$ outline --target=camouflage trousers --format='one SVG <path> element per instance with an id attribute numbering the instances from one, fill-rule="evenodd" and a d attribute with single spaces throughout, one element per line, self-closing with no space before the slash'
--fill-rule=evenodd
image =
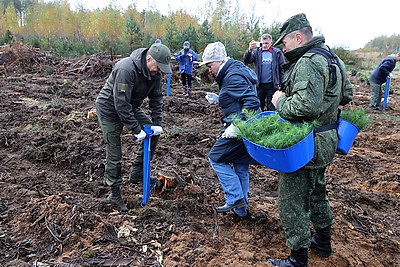
<path id="1" fill-rule="evenodd" d="M 121 135 L 123 130 L 123 126 L 122 122 L 118 120 L 114 121 L 106 121 L 98 117 L 98 120 L 103 133 L 104 141 L 106 145 L 106 153 L 105 176 L 105 181 L 108 186 L 119 186 L 122 184 L 121 169 L 122 152 L 121 139 Z M 144 125 L 151 125 L 152 123 L 151 119 L 140 109 L 134 110 L 134 115 L 137 120 L 142 127 L 142 130 Z M 136 153 L 136 157 L 132 165 L 143 165 L 143 157 L 144 145 L 142 141 Z M 151 151 L 151 159 L 158 143 L 159 137 L 160 136 L 152 136 L 150 145 Z"/>
<path id="2" fill-rule="evenodd" d="M 372 82 L 370 82 L 370 106 L 368 106 L 372 109 L 379 109 L 381 103 L 383 91 L 382 93 L 382 85 L 377 84 Z"/>
<path id="3" fill-rule="evenodd" d="M 303 168 L 292 173 L 287 173 L 279 172 L 278 201 L 279 214 L 281 223 L 285 234 L 286 244 L 290 249 L 295 250 L 302 248 L 308 248 L 310 244 L 311 233 L 310 228 L 310 222 L 312 222 L 315 230 L 319 230 L 332 225 L 334 221 L 326 191 L 326 187 L 325 168 L 321 169 L 307 169 Z"/>

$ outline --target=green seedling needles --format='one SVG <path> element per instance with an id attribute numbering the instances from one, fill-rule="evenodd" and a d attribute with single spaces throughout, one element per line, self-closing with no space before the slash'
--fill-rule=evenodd
<path id="1" fill-rule="evenodd" d="M 237 118 L 234 119 L 234 124 L 239 130 L 238 137 L 244 137 L 256 144 L 269 148 L 282 149 L 290 147 L 302 140 L 313 130 L 313 124 L 309 123 L 293 123 L 283 120 L 276 114 L 272 114 L 267 116 L 257 117 L 251 112 L 243 111 L 247 118 L 251 118 L 246 121 L 241 120 Z"/>
<path id="2" fill-rule="evenodd" d="M 360 131 L 364 130 L 369 124 L 370 123 L 370 119 L 368 118 L 364 109 L 360 107 L 357 107 L 359 108 L 342 110 L 340 117 L 340 118 L 350 122 L 354 124 L 359 130 Z"/>

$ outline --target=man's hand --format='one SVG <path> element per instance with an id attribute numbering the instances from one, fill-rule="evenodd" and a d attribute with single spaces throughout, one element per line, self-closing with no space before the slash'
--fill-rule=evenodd
<path id="1" fill-rule="evenodd" d="M 217 94 L 208 92 L 207 93 L 205 97 L 210 104 L 218 104 L 219 102 L 219 96 Z"/>
<path id="2" fill-rule="evenodd" d="M 251 40 L 253 41 L 250 41 L 248 50 L 252 51 L 250 50 L 257 48 L 257 42 L 255 40 Z"/>
<path id="3" fill-rule="evenodd" d="M 271 102 L 276 108 L 276 105 L 278 100 L 281 96 L 285 96 L 285 93 L 281 91 L 276 91 L 273 96 Z"/>
<path id="4" fill-rule="evenodd" d="M 151 130 L 153 131 L 153 135 L 161 135 L 163 132 L 163 130 L 161 126 L 151 126 Z"/>
<path id="5" fill-rule="evenodd" d="M 235 138 L 237 137 L 237 133 L 238 129 L 233 125 L 233 123 L 229 125 L 222 134 L 221 137 L 224 138 Z"/>
<path id="6" fill-rule="evenodd" d="M 140 141 L 144 139 L 145 139 L 146 135 L 146 133 L 142 130 L 139 132 L 141 133 L 135 134 L 132 135 L 132 140 L 135 141 Z"/>

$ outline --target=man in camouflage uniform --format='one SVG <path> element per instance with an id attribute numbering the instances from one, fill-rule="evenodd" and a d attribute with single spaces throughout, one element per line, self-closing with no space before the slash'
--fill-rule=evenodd
<path id="1" fill-rule="evenodd" d="M 315 120 L 318 124 L 315 133 L 315 156 L 306 166 L 292 173 L 279 172 L 278 199 L 279 215 L 286 239 L 286 244 L 291 250 L 291 254 L 285 259 L 267 259 L 273 266 L 308 266 L 308 247 L 323 257 L 328 257 L 332 254 L 331 241 L 331 226 L 334 221 L 326 191 L 325 169 L 332 162 L 337 146 L 338 139 L 337 130 L 338 106 L 348 104 L 352 98 L 352 87 L 347 77 L 344 63 L 338 58 L 338 64 L 333 65 L 336 72 L 336 80 L 329 69 L 328 60 L 320 53 L 307 52 L 312 48 L 319 47 L 328 50 L 323 36 L 313 37 L 312 29 L 304 13 L 298 14 L 288 19 L 282 26 L 278 40 L 274 45 L 283 44 L 282 50 L 288 62 L 284 77 L 284 92 L 278 90 L 274 95 L 272 101 L 281 117 L 292 122 L 311 122 Z M 316 233 L 311 239 L 310 222 L 312 222 Z"/>

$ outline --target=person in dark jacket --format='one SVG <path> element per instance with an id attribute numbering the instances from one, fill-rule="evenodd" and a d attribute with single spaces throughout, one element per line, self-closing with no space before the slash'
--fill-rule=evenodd
<path id="1" fill-rule="evenodd" d="M 249 43 L 249 47 L 244 54 L 243 59 L 245 63 L 254 63 L 254 71 L 256 72 L 258 80 L 257 87 L 257 93 L 260 100 L 260 105 L 262 110 L 267 110 L 274 111 L 275 107 L 271 104 L 272 96 L 276 90 L 280 88 L 283 79 L 285 59 L 281 50 L 272 46 L 272 36 L 269 34 L 263 34 L 261 37 L 261 42 L 257 42 L 253 40 Z"/>
<path id="2" fill-rule="evenodd" d="M 121 141 L 121 134 L 124 127 L 132 133 L 132 139 L 136 141 L 141 141 L 146 137 L 146 133 L 142 130 L 144 125 L 150 125 L 154 133 L 151 143 L 151 156 L 153 155 L 160 135 L 163 131 L 161 126 L 162 116 L 162 73 L 171 73 L 170 59 L 171 54 L 168 47 L 159 43 L 155 43 L 149 48 L 140 48 L 133 51 L 130 56 L 123 59 L 116 63 L 111 73 L 96 100 L 96 111 L 103 135 L 106 146 L 106 157 L 105 176 L 106 184 L 111 187 L 111 193 L 107 199 L 116 203 L 124 213 L 128 210 L 121 196 L 121 192 L 120 187 L 122 183 L 121 170 L 121 160 L 122 156 Z M 131 176 L 129 181 L 133 183 L 141 183 L 143 175 L 143 141 L 138 150 L 136 158 L 133 164 Z M 151 112 L 151 118 L 146 115 L 144 111 L 140 108 L 143 102 L 148 97 L 149 108 Z"/>
<path id="3" fill-rule="evenodd" d="M 189 41 L 185 41 L 183 45 L 183 49 L 178 52 L 175 57 L 175 58 L 179 63 L 179 67 L 183 89 L 183 95 L 185 96 L 189 96 L 191 92 L 192 88 L 193 62 L 198 60 L 198 56 L 191 48 L 190 50 L 190 45 Z"/>
<path id="4" fill-rule="evenodd" d="M 201 65 L 206 65 L 209 71 L 214 75 L 219 87 L 219 95 L 212 93 L 207 93 L 206 98 L 210 104 L 218 104 L 222 108 L 223 114 L 222 122 L 223 126 L 221 133 L 208 155 L 210 164 L 216 173 L 225 195 L 226 204 L 217 208 L 217 212 L 223 213 L 232 210 L 242 218 L 248 218 L 248 206 L 249 176 L 248 172 L 249 164 L 258 164 L 247 152 L 242 140 L 237 138 L 237 130 L 232 122 L 234 116 L 244 119 L 243 109 L 260 112 L 259 104 L 259 100 L 256 93 L 256 86 L 257 78 L 255 73 L 241 62 L 227 57 L 225 47 L 221 42 L 209 43 L 203 53 Z"/>
<path id="5" fill-rule="evenodd" d="M 301 13 L 290 18 L 282 25 L 279 38 L 275 45 L 283 43 L 282 50 L 288 63 L 283 82 L 285 91 L 276 91 L 272 100 L 280 117 L 293 123 L 304 122 L 310 123 L 315 122 L 314 140 L 315 150 L 313 159 L 303 167 L 291 173 L 279 172 L 278 197 L 278 207 L 280 220 L 285 234 L 286 244 L 292 251 L 286 259 L 271 259 L 267 260 L 274 266 L 308 266 L 308 247 L 322 257 L 328 257 L 332 254 L 331 239 L 331 227 L 334 222 L 327 195 L 325 171 L 332 161 L 336 152 L 338 141 L 337 127 L 338 111 L 339 105 L 345 105 L 351 101 L 353 93 L 352 86 L 348 79 L 344 62 L 337 58 L 338 63 L 333 65 L 336 76 L 331 74 L 328 61 L 321 53 L 309 52 L 311 48 L 329 51 L 328 47 L 324 44 L 325 40 L 323 36 L 313 36 L 313 32 L 305 14 Z M 310 222 L 316 233 L 311 237 Z"/>
<path id="6" fill-rule="evenodd" d="M 370 78 L 370 110 L 380 110 L 381 103 L 382 97 L 382 84 L 386 83 L 387 78 L 395 68 L 397 62 L 400 61 L 400 53 L 396 53 L 398 54 L 393 54 L 388 56 L 381 61 L 377 67 L 373 72 Z"/>

